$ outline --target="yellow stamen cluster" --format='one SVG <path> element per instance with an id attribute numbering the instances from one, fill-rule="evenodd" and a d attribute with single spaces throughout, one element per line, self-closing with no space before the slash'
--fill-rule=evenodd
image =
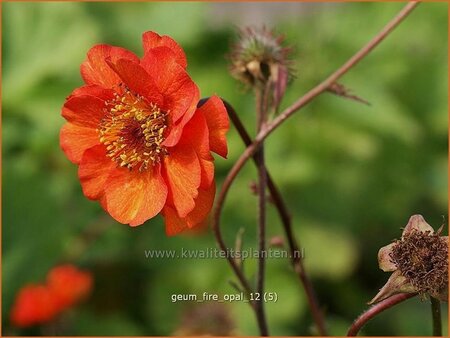
<path id="1" fill-rule="evenodd" d="M 147 170 L 151 164 L 152 167 L 161 161 L 162 156 L 167 155 L 167 151 L 162 144 L 165 138 L 164 133 L 167 127 L 167 118 L 166 113 L 160 110 L 156 105 L 147 103 L 141 96 L 137 95 L 126 89 L 124 89 L 122 94 L 116 93 L 113 99 L 105 103 L 105 115 L 101 122 L 98 130 L 101 144 L 102 143 L 106 146 L 107 156 L 117 163 L 122 167 L 127 167 L 130 171 L 136 168 L 141 172 Z"/>

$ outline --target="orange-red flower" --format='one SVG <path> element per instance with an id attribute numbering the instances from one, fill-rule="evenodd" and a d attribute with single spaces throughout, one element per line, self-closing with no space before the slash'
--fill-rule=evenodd
<path id="1" fill-rule="evenodd" d="M 92 287 L 92 277 L 90 273 L 81 271 L 74 266 L 69 264 L 58 266 L 50 271 L 47 276 L 47 286 L 53 294 L 57 302 L 57 308 L 64 309 L 70 307 L 88 295 Z"/>
<path id="2" fill-rule="evenodd" d="M 22 288 L 17 295 L 11 313 L 11 320 L 14 325 L 18 327 L 26 327 L 51 321 L 63 311 L 75 304 L 85 297 L 91 291 L 92 285 L 92 275 L 88 272 L 82 271 L 69 264 L 54 267 L 47 275 L 47 284 L 31 284 Z"/>
<path id="3" fill-rule="evenodd" d="M 17 296 L 11 312 L 11 320 L 14 325 L 20 327 L 26 327 L 52 320 L 58 312 L 55 298 L 51 291 L 45 285 L 27 285 L 20 290 Z"/>
<path id="4" fill-rule="evenodd" d="M 63 126 L 60 136 L 61 147 L 71 161 L 79 165 L 79 176 L 85 196 L 93 200 L 99 200 L 103 208 L 119 222 L 136 227 L 161 212 L 165 219 L 167 234 L 172 235 L 203 223 L 211 208 L 215 193 L 213 157 L 211 151 L 226 158 L 227 148 L 225 135 L 229 127 L 229 123 L 225 107 L 220 99 L 214 96 L 198 109 L 199 90 L 186 72 L 187 60 L 182 48 L 169 36 L 160 36 L 152 31 L 143 34 L 144 57 L 140 59 L 127 49 L 106 45 L 96 45 L 88 51 L 87 59 L 81 66 L 81 73 L 86 85 L 74 90 L 63 106 L 62 115 L 68 122 Z"/>

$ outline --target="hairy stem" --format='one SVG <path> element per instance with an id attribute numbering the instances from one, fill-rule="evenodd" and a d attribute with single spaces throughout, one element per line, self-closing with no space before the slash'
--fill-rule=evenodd
<path id="1" fill-rule="evenodd" d="M 258 223 L 257 232 L 259 256 L 258 259 L 258 267 L 256 285 L 256 291 L 258 296 L 255 305 L 255 311 L 261 336 L 269 336 L 263 298 L 264 292 L 265 272 L 266 256 L 265 258 L 266 244 L 266 191 L 267 181 L 264 154 L 264 146 L 262 142 L 256 154 L 257 159 L 258 177 Z M 265 103 L 267 99 L 264 88 L 256 89 L 256 104 L 257 126 L 257 131 L 260 132 L 264 127 L 266 119 L 266 114 Z"/>
<path id="2" fill-rule="evenodd" d="M 287 240 L 289 248 L 291 260 L 294 270 L 303 285 L 311 312 L 319 333 L 322 336 L 326 336 L 325 322 L 314 291 L 313 286 L 308 277 L 304 268 L 302 258 L 300 254 L 300 246 L 296 240 L 292 228 L 291 216 L 287 208 L 282 196 L 272 178 L 267 168 L 265 168 L 266 172 L 268 190 L 269 190 L 272 200 L 279 214 Z M 250 145 L 252 141 L 249 134 L 245 128 L 233 107 L 227 102 L 223 100 L 229 116 L 240 136 L 246 146 Z M 253 156 L 255 163 L 258 163 L 258 158 Z"/>
<path id="3" fill-rule="evenodd" d="M 431 301 L 432 320 L 433 322 L 433 336 L 442 336 L 442 329 L 441 312 L 441 308 L 440 301 L 434 297 L 430 297 Z"/>
<path id="4" fill-rule="evenodd" d="M 366 311 L 359 316 L 353 323 L 348 331 L 347 336 L 356 336 L 362 327 L 370 320 L 385 310 L 391 307 L 417 295 L 417 293 L 400 293 L 402 294 L 397 294 L 390 297 L 376 304 L 371 307 Z"/>

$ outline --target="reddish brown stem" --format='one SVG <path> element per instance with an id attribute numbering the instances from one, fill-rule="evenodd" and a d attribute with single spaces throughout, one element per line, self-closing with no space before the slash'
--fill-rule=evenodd
<path id="1" fill-rule="evenodd" d="M 265 167 L 266 173 L 268 190 L 269 190 L 272 200 L 279 214 L 288 243 L 291 259 L 291 261 L 295 271 L 303 285 L 311 312 L 319 333 L 322 337 L 327 335 L 325 326 L 325 322 L 316 297 L 313 286 L 308 277 L 304 268 L 301 255 L 299 255 L 300 247 L 295 238 L 292 228 L 292 224 L 291 217 L 282 196 L 267 169 Z M 240 136 L 246 146 L 250 145 L 252 142 L 251 138 L 233 107 L 228 102 L 224 101 L 228 114 Z M 255 155 L 253 159 L 255 163 L 258 163 L 258 159 Z"/>
<path id="2" fill-rule="evenodd" d="M 366 323 L 377 315 L 389 308 L 390 308 L 404 301 L 417 295 L 416 293 L 404 293 L 400 294 L 394 295 L 376 304 L 371 307 L 366 311 L 359 316 L 353 323 L 348 331 L 347 336 L 356 336 L 361 329 Z"/>
<path id="3" fill-rule="evenodd" d="M 266 248 L 266 194 L 267 180 L 264 155 L 264 144 L 261 143 L 255 157 L 257 159 L 258 179 L 258 221 L 257 232 L 259 256 L 258 259 L 258 266 L 256 282 L 256 291 L 258 295 L 255 305 L 255 311 L 261 336 L 268 336 L 269 334 L 265 312 L 265 305 L 263 300 L 265 279 L 265 274 L 266 258 L 265 254 Z M 255 97 L 256 101 L 257 131 L 259 132 L 265 124 L 266 118 L 266 110 L 265 106 L 267 98 L 266 91 L 263 87 L 256 90 Z"/>

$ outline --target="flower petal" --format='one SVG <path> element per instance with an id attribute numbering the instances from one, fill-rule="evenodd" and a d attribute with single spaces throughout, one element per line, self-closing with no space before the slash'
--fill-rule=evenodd
<path id="1" fill-rule="evenodd" d="M 164 93 L 164 102 L 163 109 L 169 112 L 172 118 L 172 121 L 176 122 L 179 127 L 182 127 L 191 119 L 195 112 L 197 103 L 199 100 L 199 90 L 196 84 L 189 78 L 181 76 L 180 82 L 173 82 L 172 86 Z"/>
<path id="2" fill-rule="evenodd" d="M 154 32 L 148 31 L 143 34 L 143 41 L 144 55 L 146 54 L 154 48 L 159 47 L 166 47 L 170 49 L 173 54 L 173 56 L 178 64 L 184 68 L 188 67 L 187 66 L 187 61 L 186 56 L 181 46 L 170 37 L 168 36 L 161 36 Z"/>
<path id="3" fill-rule="evenodd" d="M 87 58 L 80 67 L 81 74 L 86 84 L 91 85 L 97 85 L 108 88 L 111 88 L 119 84 L 121 81 L 119 77 L 108 65 L 105 60 L 109 58 L 113 63 L 119 59 L 126 59 L 139 64 L 139 58 L 131 52 L 123 48 L 102 44 L 92 47 L 87 54 Z"/>
<path id="4" fill-rule="evenodd" d="M 166 206 L 163 211 L 166 227 L 166 234 L 169 236 L 175 235 L 188 229 L 198 228 L 203 226 L 208 215 L 212 207 L 215 195 L 215 184 L 212 184 L 210 188 L 206 190 L 200 189 L 197 197 L 195 200 L 195 208 L 184 218 L 179 217 L 175 209 L 169 206 Z"/>
<path id="5" fill-rule="evenodd" d="M 91 128 L 87 128 L 75 125 L 71 123 L 67 123 L 61 128 L 60 135 L 60 145 L 62 149 L 70 161 L 76 164 L 78 164 L 80 161 L 84 152 L 88 149 L 98 144 L 99 144 L 99 139 L 98 134 L 95 129 Z"/>
<path id="6" fill-rule="evenodd" d="M 395 294 L 402 293 L 413 293 L 418 291 L 408 282 L 404 276 L 403 277 L 398 269 L 392 274 L 386 283 L 378 293 L 368 304 L 373 304 L 381 301 Z"/>
<path id="7" fill-rule="evenodd" d="M 209 133 L 206 121 L 201 111 L 197 110 L 193 117 L 186 125 L 183 131 L 183 140 L 188 140 L 191 144 L 192 148 L 196 151 L 200 163 L 202 180 L 200 186 L 203 190 L 209 188 L 214 178 L 214 167 L 213 158 L 210 152 L 209 145 Z"/>
<path id="8" fill-rule="evenodd" d="M 201 180 L 201 169 L 197 155 L 193 148 L 188 144 L 180 144 L 175 147 L 169 149 L 169 155 L 165 157 L 164 161 L 165 175 L 171 194 L 172 199 L 179 216 L 183 218 L 194 209 L 195 205 L 194 199 L 198 196 L 198 190 Z"/>
<path id="9" fill-rule="evenodd" d="M 105 101 L 107 101 L 113 98 L 115 93 L 114 90 L 110 89 L 106 89 L 100 86 L 96 85 L 85 85 L 75 89 L 69 96 L 67 99 L 69 99 L 75 96 L 79 96 L 86 95 L 93 96 L 101 99 Z"/>
<path id="10" fill-rule="evenodd" d="M 185 69 L 178 64 L 175 59 L 172 58 L 172 51 L 166 47 L 157 47 L 147 52 L 141 60 L 140 64 L 154 80 L 159 89 L 162 93 L 168 91 L 172 85 L 177 85 L 173 82 L 182 82 L 186 79 L 190 79 Z"/>
<path id="11" fill-rule="evenodd" d="M 386 272 L 390 272 L 396 270 L 397 268 L 396 264 L 393 262 L 390 256 L 391 252 L 392 252 L 393 248 L 397 243 L 392 243 L 388 245 L 383 247 L 379 250 L 378 255 L 379 268 L 384 271 Z"/>
<path id="12" fill-rule="evenodd" d="M 156 105 L 161 108 L 163 102 L 163 98 L 156 85 L 153 79 L 141 65 L 127 59 L 120 59 L 116 60 L 108 59 L 106 61 L 111 68 L 118 74 L 123 82 L 131 91 L 144 97 L 148 100 L 148 102 Z"/>
<path id="13" fill-rule="evenodd" d="M 227 147 L 226 134 L 229 128 L 229 121 L 227 112 L 225 107 L 221 99 L 217 96 L 213 96 L 201 106 L 198 110 L 202 112 L 205 117 L 209 130 L 209 142 L 211 151 L 212 151 L 225 158 L 227 157 L 227 153 L 228 151 Z"/>
<path id="14" fill-rule="evenodd" d="M 105 101 L 99 98 L 93 96 L 87 95 L 83 95 L 79 96 L 74 96 L 68 99 L 65 103 L 62 110 L 62 116 L 68 121 L 74 124 L 79 126 L 91 128 L 96 129 L 104 115 Z"/>
<path id="15" fill-rule="evenodd" d="M 179 141 L 183 132 L 184 127 L 188 123 L 195 113 L 195 107 L 198 101 L 193 101 L 192 107 L 188 109 L 180 121 L 175 124 L 172 124 L 168 135 L 165 140 L 162 144 L 167 147 L 171 147 L 176 145 Z M 198 99 L 199 94 L 197 86 L 193 85 L 195 86 L 195 90 L 197 94 L 195 95 L 195 99 Z"/>
<path id="16" fill-rule="evenodd" d="M 200 157 L 205 159 L 212 160 L 213 158 L 210 153 L 209 140 L 209 133 L 208 126 L 206 120 L 204 116 L 200 110 L 196 110 L 195 114 L 193 116 L 185 126 L 183 130 L 183 140 L 186 140 L 191 143 L 192 146 Z"/>
<path id="17" fill-rule="evenodd" d="M 130 226 L 137 226 L 142 224 L 151 218 L 157 215 L 162 209 L 167 199 L 168 192 L 168 188 L 161 174 L 160 169 L 160 165 L 155 171 L 158 175 L 153 175 L 150 180 L 145 189 L 142 206 L 137 214 L 134 218 L 130 223 Z"/>
<path id="18" fill-rule="evenodd" d="M 94 200 L 99 199 L 103 194 L 107 180 L 111 173 L 118 165 L 108 157 L 107 157 L 104 145 L 98 145 L 90 149 L 86 150 L 81 160 L 78 171 L 78 175 L 81 183 L 84 195 L 88 198 Z"/>
<path id="19" fill-rule="evenodd" d="M 173 124 L 176 124 L 183 117 L 188 116 L 186 123 L 194 113 L 199 97 L 198 89 L 183 67 L 182 67 L 173 59 L 171 50 L 165 47 L 158 47 L 147 52 L 141 62 L 142 67 L 150 74 L 159 90 L 163 95 L 164 101 L 160 108 L 169 113 Z"/>
<path id="20" fill-rule="evenodd" d="M 185 219 L 180 218 L 174 208 L 169 206 L 165 206 L 162 212 L 163 216 L 164 216 L 165 224 L 166 235 L 171 236 L 173 236 L 187 229 L 188 229 L 188 227 Z"/>
<path id="21" fill-rule="evenodd" d="M 412 215 L 409 220 L 408 223 L 404 229 L 402 234 L 402 238 L 403 238 L 408 235 L 413 231 L 419 231 L 424 233 L 428 231 L 430 235 L 434 233 L 434 229 L 426 222 L 422 215 Z"/>
<path id="22" fill-rule="evenodd" d="M 209 214 L 213 205 L 216 189 L 214 182 L 207 190 L 199 189 L 198 195 L 195 201 L 195 208 L 187 215 L 186 220 L 187 224 L 189 228 L 193 228 L 200 224 Z"/>
<path id="23" fill-rule="evenodd" d="M 199 187 L 202 189 L 206 189 L 211 186 L 211 185 L 214 181 L 214 175 L 215 169 L 213 161 L 204 159 L 200 157 L 199 158 L 201 169 L 201 182 Z"/>
<path id="24" fill-rule="evenodd" d="M 166 201 L 167 195 L 167 187 L 160 173 L 160 166 L 158 165 L 142 173 L 136 172 L 131 172 L 123 167 L 113 171 L 109 177 L 106 184 L 104 199 L 101 203 L 114 218 L 121 223 L 125 224 L 129 223 L 132 226 L 136 226 L 157 215 L 162 209 Z"/>

